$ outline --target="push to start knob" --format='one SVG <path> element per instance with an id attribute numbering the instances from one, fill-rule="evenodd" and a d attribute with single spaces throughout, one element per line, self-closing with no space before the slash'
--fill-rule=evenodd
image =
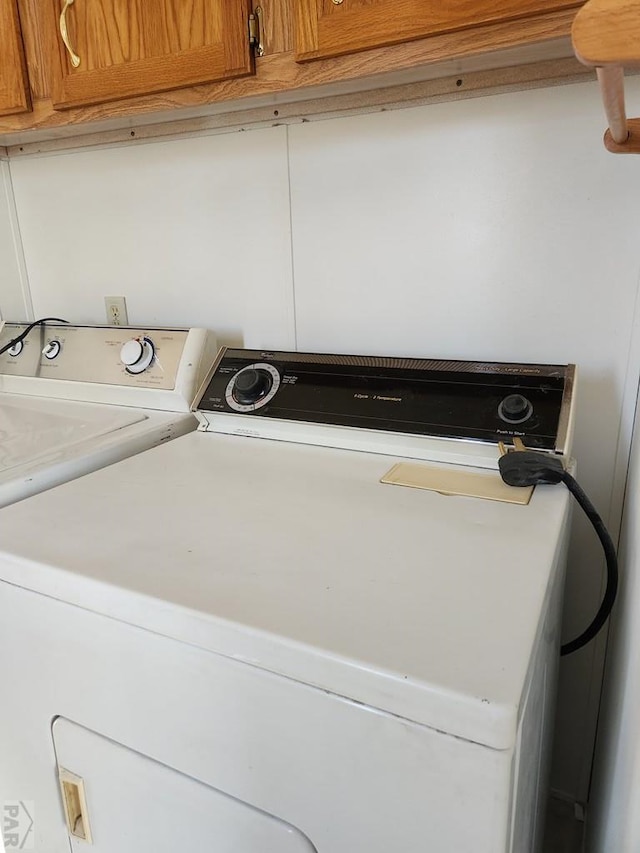
<path id="1" fill-rule="evenodd" d="M 533 405 L 527 398 L 520 394 L 511 394 L 503 399 L 498 407 L 498 414 L 501 419 L 507 423 L 516 424 L 521 423 L 529 419 L 533 413 Z"/>
<path id="2" fill-rule="evenodd" d="M 120 353 L 120 358 L 126 369 L 129 373 L 136 374 L 144 372 L 150 365 L 154 358 L 155 352 L 153 343 L 147 336 L 140 339 L 132 339 L 123 344 Z"/>
<path id="3" fill-rule="evenodd" d="M 236 401 L 242 405 L 248 405 L 256 402 L 266 395 L 270 390 L 273 384 L 273 378 L 270 373 L 259 369 L 251 368 L 241 371 L 237 376 L 234 384 L 233 395 Z"/>

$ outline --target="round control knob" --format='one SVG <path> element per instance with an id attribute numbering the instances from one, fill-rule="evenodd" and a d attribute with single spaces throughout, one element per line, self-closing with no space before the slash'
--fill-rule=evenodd
<path id="1" fill-rule="evenodd" d="M 21 340 L 15 343 L 7 350 L 8 354 L 12 357 L 17 357 L 22 351 L 24 347 L 24 342 Z"/>
<path id="2" fill-rule="evenodd" d="M 511 394 L 503 399 L 498 408 L 498 413 L 501 419 L 508 423 L 516 424 L 521 423 L 529 419 L 533 413 L 533 405 L 527 398 L 520 394 Z"/>
<path id="3" fill-rule="evenodd" d="M 273 384 L 273 379 L 270 373 L 263 370 L 252 368 L 248 368 L 237 374 L 234 385 L 233 391 L 233 395 L 236 401 L 242 405 L 249 405 L 256 402 L 266 395 L 270 390 Z"/>
<path id="4" fill-rule="evenodd" d="M 154 358 L 155 353 L 153 342 L 147 337 L 136 339 L 132 339 L 123 344 L 120 353 L 120 358 L 128 373 L 137 374 L 144 372 L 150 365 Z"/>
<path id="5" fill-rule="evenodd" d="M 281 384 L 281 377 L 278 368 L 273 364 L 266 362 L 255 362 L 242 368 L 230 378 L 225 391 L 225 401 L 232 411 L 242 413 L 253 413 L 264 407 L 273 399 Z"/>
<path id="6" fill-rule="evenodd" d="M 49 341 L 48 341 L 44 348 L 43 347 L 42 353 L 48 360 L 52 360 L 56 358 L 60 353 L 62 348 L 60 341 L 54 339 Z"/>

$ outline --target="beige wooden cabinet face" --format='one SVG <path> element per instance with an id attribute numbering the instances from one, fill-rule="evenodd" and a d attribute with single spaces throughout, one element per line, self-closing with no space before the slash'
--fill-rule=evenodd
<path id="1" fill-rule="evenodd" d="M 53 101 L 56 108 L 91 105 L 246 75 L 253 73 L 253 61 L 248 39 L 248 18 L 251 0 L 74 0 L 66 7 L 65 18 L 70 50 L 65 47 L 61 34 L 60 19 L 66 0 L 46 0 L 49 7 L 46 25 L 50 38 Z M 77 68 L 73 66 L 71 51 L 80 59 Z"/>
<path id="2" fill-rule="evenodd" d="M 0 0 L 0 115 L 6 115 L 23 112 L 30 110 L 30 105 L 22 42 L 19 18 L 16 0 Z"/>
<path id="3" fill-rule="evenodd" d="M 464 0 L 367 0 L 292 0 L 295 4 L 296 59 L 300 61 L 318 58 L 325 58 L 481 25 L 523 18 L 580 5 L 576 0 Z"/>

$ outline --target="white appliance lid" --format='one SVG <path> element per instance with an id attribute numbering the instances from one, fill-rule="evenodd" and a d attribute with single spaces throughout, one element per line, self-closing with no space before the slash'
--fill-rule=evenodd
<path id="1" fill-rule="evenodd" d="M 145 413 L 136 410 L 118 407 L 21 396 L 0 395 L 0 482 L 10 479 L 22 465 L 36 463 L 41 459 L 64 453 L 69 448 L 83 442 L 95 439 L 146 419 Z"/>
<path id="2" fill-rule="evenodd" d="M 531 653 L 539 636 L 568 517 L 569 497 L 563 487 L 539 487 L 527 507 L 380 484 L 379 479 L 397 459 L 372 454 L 205 433 L 194 433 L 0 511 L 0 577 L 7 581 L 250 664 L 456 736 L 500 749 L 513 747 Z"/>

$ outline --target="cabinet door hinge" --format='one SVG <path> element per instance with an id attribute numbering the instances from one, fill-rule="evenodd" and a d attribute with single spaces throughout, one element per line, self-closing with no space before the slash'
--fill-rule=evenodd
<path id="1" fill-rule="evenodd" d="M 257 56 L 264 56 L 264 47 L 262 43 L 263 21 L 263 11 L 261 7 L 257 6 L 252 14 L 249 15 L 249 44 L 254 47 L 255 52 Z"/>

